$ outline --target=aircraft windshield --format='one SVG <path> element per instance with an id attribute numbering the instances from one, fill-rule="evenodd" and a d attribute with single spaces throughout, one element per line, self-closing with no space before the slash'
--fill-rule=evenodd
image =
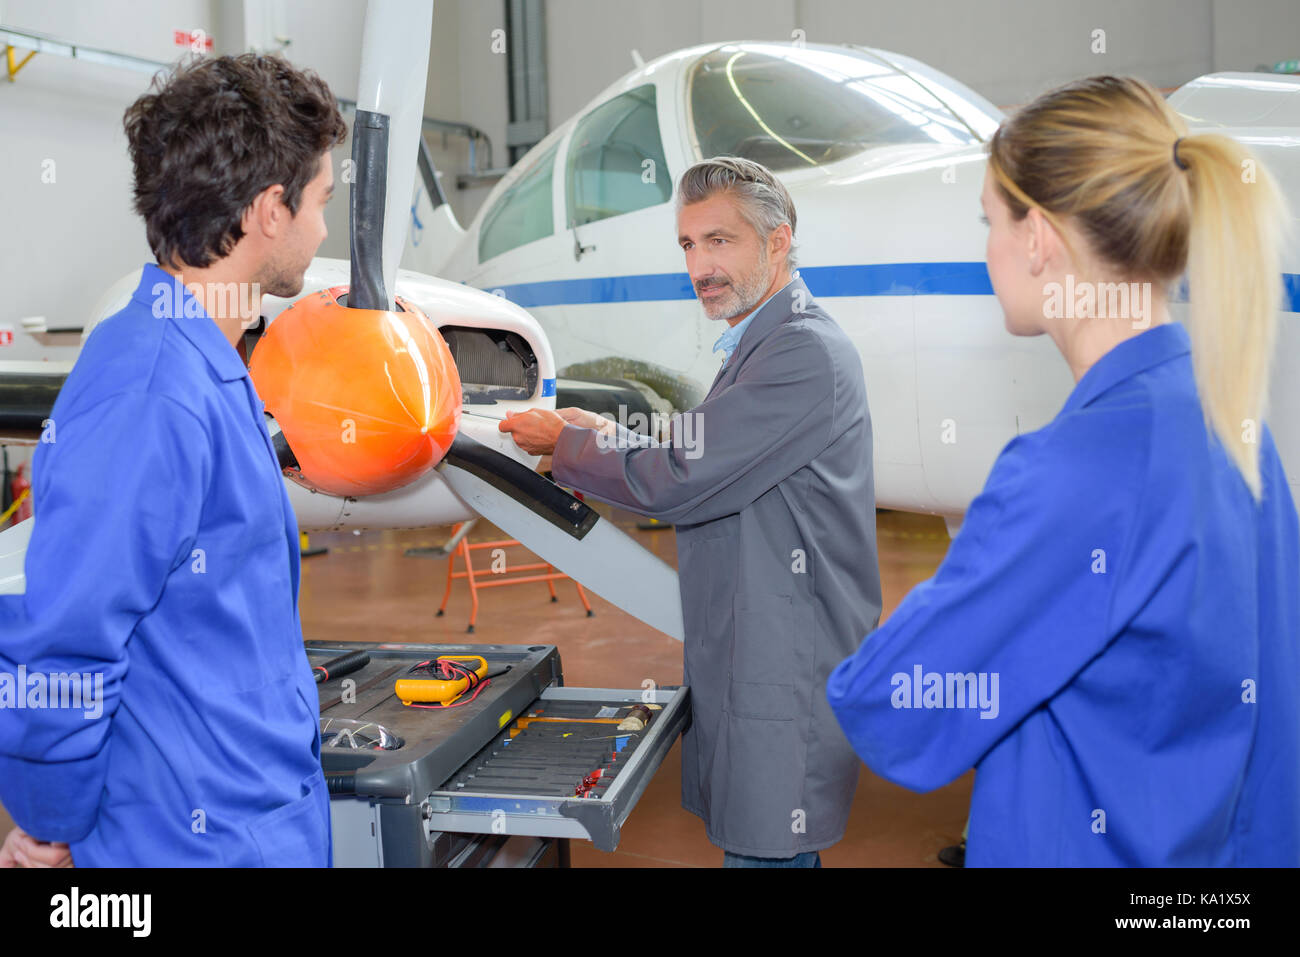
<path id="1" fill-rule="evenodd" d="M 702 157 L 736 155 L 755 160 L 776 171 L 831 164 L 874 146 L 912 143 L 967 144 L 980 142 L 973 132 L 916 81 L 866 54 L 769 45 L 758 47 L 727 45 L 703 56 L 692 69 L 689 96 L 692 120 Z"/>

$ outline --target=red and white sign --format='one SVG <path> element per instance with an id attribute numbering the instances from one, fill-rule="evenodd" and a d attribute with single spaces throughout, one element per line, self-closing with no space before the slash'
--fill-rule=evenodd
<path id="1" fill-rule="evenodd" d="M 201 29 L 191 31 L 181 30 L 174 30 L 174 45 L 188 47 L 195 52 L 211 51 L 213 47 L 213 38 Z"/>
<path id="2" fill-rule="evenodd" d="M 12 327 L 0 327 L 0 347 L 12 345 L 14 341 L 14 331 Z"/>

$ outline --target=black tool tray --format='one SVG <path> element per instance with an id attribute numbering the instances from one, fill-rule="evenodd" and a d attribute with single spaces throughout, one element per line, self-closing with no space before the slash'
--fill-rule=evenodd
<path id="1" fill-rule="evenodd" d="M 321 759 L 335 799 L 419 806 L 427 837 L 435 832 L 524 835 L 590 840 L 599 850 L 613 851 L 622 825 L 689 718 L 687 688 L 608 689 L 564 688 L 559 656 L 555 646 L 379 644 L 308 641 L 307 652 L 313 666 L 356 649 L 370 652 L 371 663 L 353 674 L 319 686 L 322 728 L 352 722 L 381 725 L 402 742 L 393 750 L 327 746 L 332 736 L 326 731 Z M 472 702 L 449 708 L 416 708 L 403 705 L 394 694 L 394 683 L 415 663 L 443 655 L 482 655 L 491 671 L 508 664 L 511 670 L 484 687 Z M 615 723 L 591 723 L 625 717 L 636 704 L 656 705 L 649 726 L 638 732 L 619 732 Z M 561 724 L 552 719 L 584 719 Z"/>

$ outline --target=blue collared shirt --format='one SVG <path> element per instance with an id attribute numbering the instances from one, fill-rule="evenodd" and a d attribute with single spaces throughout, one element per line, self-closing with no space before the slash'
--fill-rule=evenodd
<path id="1" fill-rule="evenodd" d="M 1167 323 L 1117 345 L 1086 372 L 1053 422 L 1006 445 L 934 577 L 918 586 L 827 682 L 828 699 L 851 743 L 871 769 L 918 792 L 938 787 L 976 767 L 967 850 L 968 865 L 1300 866 L 1300 530 L 1292 497 L 1269 429 L 1259 436 L 1263 496 L 1258 505 L 1216 437 L 1207 435 L 1183 325 Z"/>
<path id="2" fill-rule="evenodd" d="M 25 563 L 26 593 L 0 602 L 0 674 L 80 674 L 103 683 L 97 707 L 0 708 L 0 798 L 17 823 L 39 840 L 69 841 L 76 865 L 329 865 L 331 858 L 329 799 L 319 761 L 318 702 L 298 619 L 299 546 L 297 529 L 254 387 L 235 349 L 189 293 L 157 266 L 147 265 L 130 304 L 94 329 L 59 395 L 34 462 L 35 521 Z"/>
<path id="3" fill-rule="evenodd" d="M 727 365 L 738 346 L 748 325 L 763 307 L 782 290 L 778 290 L 757 306 L 745 319 L 733 326 L 729 325 L 715 343 L 711 352 L 724 351 L 723 367 Z M 788 282 L 782 289 L 789 285 Z"/>

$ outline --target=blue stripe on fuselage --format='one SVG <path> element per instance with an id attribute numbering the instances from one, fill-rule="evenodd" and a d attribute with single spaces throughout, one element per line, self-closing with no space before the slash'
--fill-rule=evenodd
<path id="1" fill-rule="evenodd" d="M 929 295 L 993 295 L 985 262 L 935 262 L 844 265 L 800 268 L 798 272 L 814 295 L 830 298 Z M 558 280 L 514 284 L 487 288 L 524 308 L 567 305 L 695 299 L 695 294 L 688 274 L 684 272 Z M 1300 274 L 1283 274 L 1283 310 L 1300 313 Z"/>

